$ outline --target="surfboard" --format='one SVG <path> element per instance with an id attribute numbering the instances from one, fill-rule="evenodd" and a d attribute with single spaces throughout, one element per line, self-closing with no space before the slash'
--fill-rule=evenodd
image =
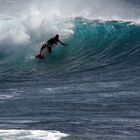
<path id="1" fill-rule="evenodd" d="M 40 59 L 44 59 L 44 57 L 43 57 L 39 54 L 38 53 L 35 57 L 35 58 Z"/>
<path id="2" fill-rule="evenodd" d="M 34 57 L 39 59 L 43 59 L 47 57 L 48 57 L 49 53 L 49 51 L 47 47 L 46 47 L 42 50 L 41 54 L 38 54 Z"/>

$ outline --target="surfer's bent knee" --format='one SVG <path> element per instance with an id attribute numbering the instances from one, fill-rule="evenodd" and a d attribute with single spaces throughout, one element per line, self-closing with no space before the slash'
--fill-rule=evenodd
<path id="1" fill-rule="evenodd" d="M 50 46 L 47 47 L 49 51 L 50 54 L 51 52 L 51 47 Z"/>

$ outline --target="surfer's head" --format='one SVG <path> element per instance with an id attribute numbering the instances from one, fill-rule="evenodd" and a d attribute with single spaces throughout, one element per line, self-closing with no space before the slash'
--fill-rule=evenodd
<path id="1" fill-rule="evenodd" d="M 56 34 L 55 38 L 58 39 L 59 39 L 59 34 Z"/>

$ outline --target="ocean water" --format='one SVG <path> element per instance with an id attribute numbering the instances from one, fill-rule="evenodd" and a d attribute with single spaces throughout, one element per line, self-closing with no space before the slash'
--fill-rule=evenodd
<path id="1" fill-rule="evenodd" d="M 46 2 L 42 0 L 39 4 L 37 1 L 24 2 L 16 1 L 0 1 L 3 10 L 0 16 L 0 106 L 0 140 L 90 140 L 136 140 L 140 139 L 140 53 L 140 42 L 139 5 L 139 1 L 127 1 L 117 2 L 109 0 L 105 2 L 113 12 L 113 8 L 119 9 L 115 16 L 110 17 L 111 12 L 105 9 L 104 13 L 99 12 L 95 13 L 92 8 L 96 8 L 101 6 L 101 1 L 94 1 L 86 0 L 86 2 L 81 1 L 81 5 L 89 4 L 89 8 L 81 8 L 77 9 L 80 0 L 76 0 L 76 7 L 72 3 L 73 12 L 68 8 L 65 13 L 59 9 L 66 2 L 61 0 L 59 4 L 55 2 L 56 9 L 50 14 L 45 14 L 40 9 L 40 5 Z M 55 47 L 49 57 L 43 60 L 33 58 L 40 50 L 42 43 L 53 37 L 56 33 L 60 33 L 60 39 L 67 44 L 67 47 L 59 45 Z M 22 5 L 27 7 L 29 13 L 23 8 L 18 8 Z M 53 5 L 53 1 L 46 4 Z M 128 5 L 132 9 L 125 9 Z M 9 10 L 4 10 L 7 5 Z M 96 7 L 92 5 L 96 2 Z M 72 15 L 75 11 L 75 16 Z M 109 6 L 114 4 L 113 7 Z M 34 5 L 36 3 L 38 7 Z M 119 5 L 119 7 L 114 7 Z"/>

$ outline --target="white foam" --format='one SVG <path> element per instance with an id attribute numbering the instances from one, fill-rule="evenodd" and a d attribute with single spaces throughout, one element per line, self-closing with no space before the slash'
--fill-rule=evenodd
<path id="1" fill-rule="evenodd" d="M 41 130 L 25 130 L 15 129 L 12 129 L 8 130 L 0 130 L 0 140 L 24 140 L 28 139 L 29 140 L 59 140 L 63 137 L 67 137 L 68 135 L 69 134 L 62 133 L 58 131 L 48 130 L 49 131 Z"/>
<path id="2" fill-rule="evenodd" d="M 8 99 L 14 97 L 11 95 L 0 95 L 0 100 L 3 100 Z"/>
<path id="3" fill-rule="evenodd" d="M 71 22 L 71 19 L 59 18 L 60 19 L 54 18 L 49 19 L 44 16 L 40 17 L 42 15 L 41 13 L 36 11 L 37 12 L 32 13 L 28 15 L 15 18 L 5 19 L 0 19 L 0 34 L 3 36 L 0 36 L 0 52 L 5 53 L 10 53 L 10 51 L 21 49 L 27 49 L 32 48 L 34 52 L 35 50 L 39 48 L 39 45 L 45 42 L 49 39 L 57 34 L 61 35 L 60 36 L 60 39 L 65 42 L 73 33 L 74 28 L 74 24 L 72 20 Z M 7 48 L 8 46 L 8 50 Z"/>

